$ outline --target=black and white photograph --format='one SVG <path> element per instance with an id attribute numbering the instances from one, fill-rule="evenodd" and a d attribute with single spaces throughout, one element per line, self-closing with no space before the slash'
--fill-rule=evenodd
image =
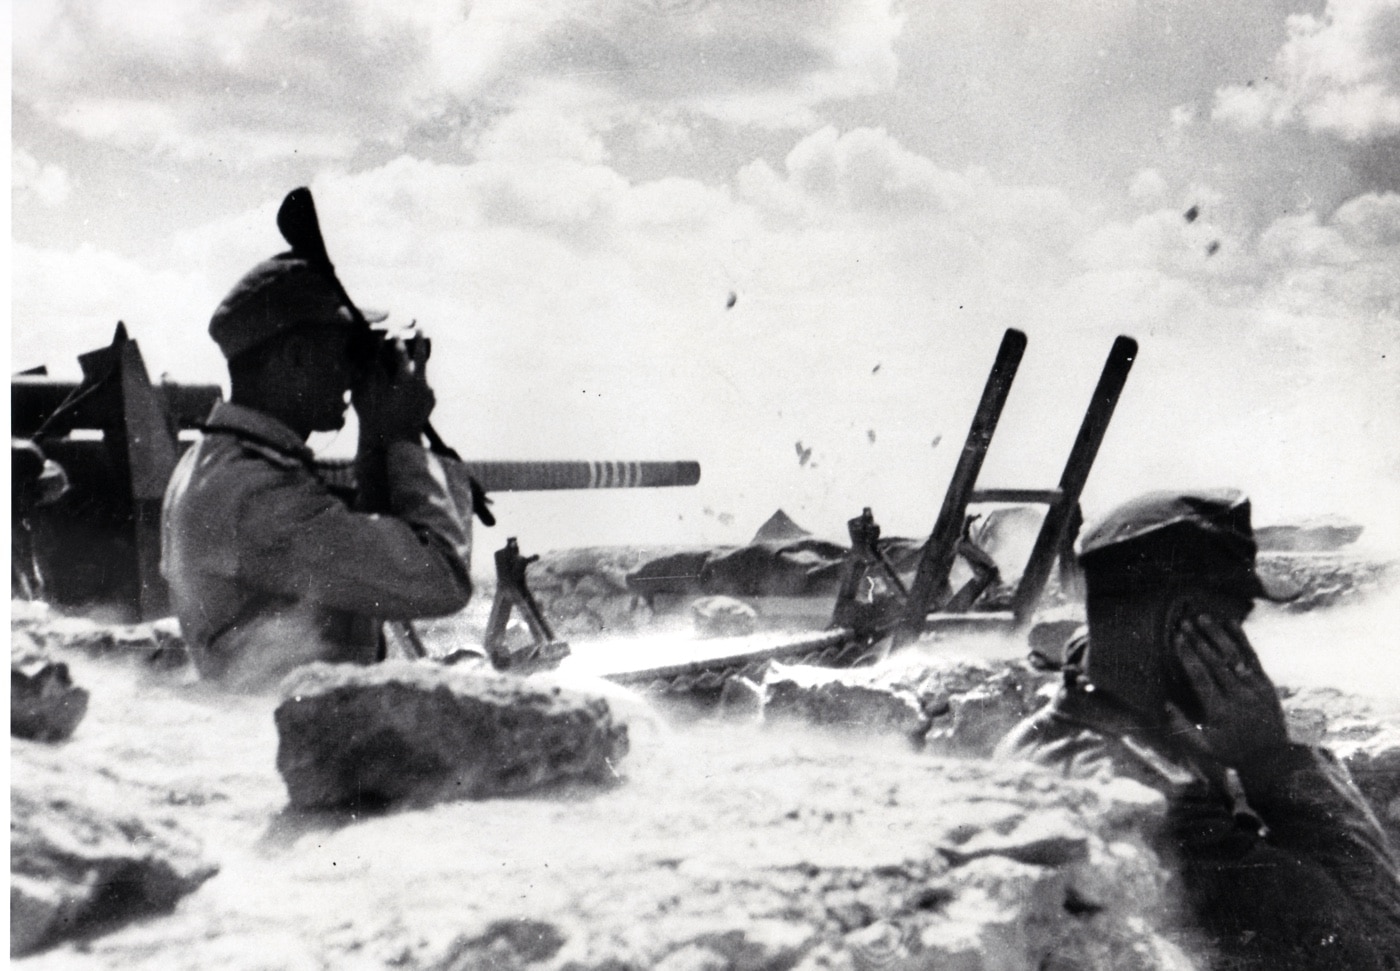
<path id="1" fill-rule="evenodd" d="M 1241 971 L 1400 970 L 1400 0 L 14 0 L 10 5 L 11 963 L 28 971 Z"/>

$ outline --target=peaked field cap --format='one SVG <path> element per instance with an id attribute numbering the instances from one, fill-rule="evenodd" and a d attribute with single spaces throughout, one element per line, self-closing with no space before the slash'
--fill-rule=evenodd
<path id="1" fill-rule="evenodd" d="M 1170 526 L 1181 525 L 1217 535 L 1223 540 L 1254 546 L 1250 501 L 1241 491 L 1233 489 L 1218 489 L 1195 492 L 1158 491 L 1145 494 L 1123 503 L 1086 529 L 1080 541 L 1080 556 L 1140 538 Z"/>
<path id="2" fill-rule="evenodd" d="M 307 323 L 340 321 L 349 327 L 354 321 L 354 313 L 330 274 L 290 251 L 257 264 L 240 279 L 216 309 L 210 321 L 209 332 L 228 360 L 264 342 L 282 331 Z M 388 314 L 366 310 L 362 315 L 371 323 L 382 321 Z"/>
<path id="3" fill-rule="evenodd" d="M 1079 542 L 1079 556 L 1087 572 L 1118 572 L 1111 585 L 1127 587 L 1156 584 L 1169 579 L 1194 578 L 1213 586 L 1277 602 L 1293 600 L 1299 593 L 1274 583 L 1266 584 L 1255 569 L 1257 546 L 1252 528 L 1250 500 L 1236 488 L 1193 491 L 1162 491 L 1147 493 L 1122 504 L 1085 530 Z"/>

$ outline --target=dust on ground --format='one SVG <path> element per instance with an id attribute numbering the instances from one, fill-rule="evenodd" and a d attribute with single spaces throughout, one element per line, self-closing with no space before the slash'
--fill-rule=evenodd
<path id="1" fill-rule="evenodd" d="M 575 946 L 645 955 L 664 953 L 666 939 L 709 928 L 798 919 L 840 935 L 846 905 L 872 914 L 937 877 L 938 847 L 957 831 L 1025 811 L 1010 794 L 1029 783 L 1009 777 L 989 791 L 985 766 L 914 752 L 905 740 L 670 718 L 624 688 L 607 689 L 632 726 L 632 751 L 615 786 L 566 785 L 522 798 L 455 803 L 409 812 L 302 814 L 288 812 L 286 792 L 275 769 L 274 697 L 227 697 L 184 679 L 80 655 L 67 657 L 77 682 L 92 691 L 89 712 L 73 739 L 55 751 L 69 770 L 118 776 L 140 810 L 176 820 L 201 840 L 221 871 L 168 915 L 147 918 L 99 938 L 63 944 L 21 962 L 37 969 L 449 967 L 455 943 L 505 921 L 537 920 L 569 941 L 555 965 Z M 1281 685 L 1338 687 L 1400 714 L 1400 662 L 1392 650 L 1400 593 L 1305 615 L 1261 610 L 1248 626 L 1261 657 Z M 1009 639 L 922 644 L 923 651 L 953 651 L 988 659 L 1019 656 L 1025 646 Z M 579 967 L 593 966 L 589 953 L 578 953 Z"/>

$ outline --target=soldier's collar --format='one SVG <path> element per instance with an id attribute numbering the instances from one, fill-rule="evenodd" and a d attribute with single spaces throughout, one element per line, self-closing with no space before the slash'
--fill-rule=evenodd
<path id="1" fill-rule="evenodd" d="M 207 432 L 224 432 L 253 441 L 307 464 L 314 462 L 314 456 L 301 437 L 280 421 L 260 411 L 230 402 L 222 401 L 216 404 L 211 414 L 201 428 Z"/>

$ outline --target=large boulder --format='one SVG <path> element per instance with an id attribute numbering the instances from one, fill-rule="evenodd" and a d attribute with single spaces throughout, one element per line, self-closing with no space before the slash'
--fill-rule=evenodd
<path id="1" fill-rule="evenodd" d="M 761 682 L 763 718 L 770 720 L 799 720 L 814 725 L 878 731 L 905 735 L 939 753 L 986 757 L 1016 723 L 1042 706 L 1053 692 L 1057 676 L 1016 661 L 996 662 L 912 654 L 892 658 L 878 666 L 839 669 L 769 662 Z"/>
<path id="2" fill-rule="evenodd" d="M 989 757 L 998 743 L 1018 722 L 1041 708 L 1052 697 L 1059 682 L 1056 674 L 1034 668 L 1019 661 L 986 662 L 950 659 L 924 665 L 909 664 L 905 678 L 912 678 L 931 718 L 931 727 L 924 740 L 930 750 L 975 757 Z"/>
<path id="3" fill-rule="evenodd" d="M 916 694 L 906 688 L 881 682 L 870 668 L 838 669 L 770 662 L 766 667 L 762 683 L 764 694 L 763 715 L 768 720 L 796 720 L 815 725 L 897 734 L 918 740 L 928 728 L 929 721 Z"/>
<path id="4" fill-rule="evenodd" d="M 1294 524 L 1282 524 L 1257 527 L 1254 531 L 1258 549 L 1262 552 L 1334 552 L 1355 542 L 1364 531 L 1361 525 L 1339 517 L 1317 517 Z"/>
<path id="5" fill-rule="evenodd" d="M 218 870 L 202 857 L 201 845 L 171 819 L 154 816 L 149 806 L 132 806 L 127 789 L 109 777 L 69 767 L 58 752 L 29 742 L 13 741 L 11 764 L 11 848 L 10 955 L 20 957 L 68 938 L 97 934 L 144 915 L 165 912 Z"/>
<path id="6" fill-rule="evenodd" d="M 753 607 L 736 598 L 721 596 L 712 596 L 699 598 L 691 606 L 691 616 L 696 633 L 703 637 L 743 636 L 754 633 L 757 626 L 757 614 Z"/>
<path id="7" fill-rule="evenodd" d="M 1258 571 L 1269 583 L 1296 594 L 1283 608 L 1291 612 L 1301 612 L 1355 602 L 1373 594 L 1394 588 L 1400 580 L 1400 561 L 1369 558 L 1345 552 L 1303 553 L 1260 552 L 1257 562 Z"/>
<path id="8" fill-rule="evenodd" d="M 649 562 L 667 559 L 677 554 L 675 548 L 607 547 L 585 547 L 545 552 L 529 569 L 526 581 L 554 630 L 563 638 L 625 633 L 649 626 L 654 613 L 645 598 L 628 587 L 628 575 Z"/>
<path id="9" fill-rule="evenodd" d="M 89 693 L 74 684 L 66 664 L 51 657 L 28 632 L 15 630 L 12 634 L 11 731 L 13 737 L 48 742 L 60 741 L 69 738 L 87 711 Z"/>
<path id="10" fill-rule="evenodd" d="M 616 777 L 615 767 L 628 750 L 627 727 L 615 721 L 605 699 L 563 689 L 542 680 L 460 670 L 421 663 L 390 661 L 370 668 L 316 663 L 294 671 L 283 684 L 275 718 L 279 736 L 277 763 L 293 806 L 301 808 L 349 806 L 406 800 L 414 804 L 449 799 L 476 799 L 522 792 L 561 779 L 606 781 Z"/>

